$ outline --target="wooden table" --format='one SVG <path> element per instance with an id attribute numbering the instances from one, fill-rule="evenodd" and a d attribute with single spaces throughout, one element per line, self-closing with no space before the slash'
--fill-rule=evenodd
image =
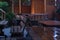
<path id="1" fill-rule="evenodd" d="M 43 25 L 44 31 L 43 30 L 44 35 L 44 39 L 42 40 L 50 40 L 48 39 L 53 40 L 54 40 L 54 36 L 53 38 L 54 34 L 54 28 L 56 27 L 60 27 L 60 21 L 50 20 L 46 21 L 40 21 L 39 23 Z"/>
<path id="2" fill-rule="evenodd" d="M 46 27 L 60 27 L 60 21 L 48 20 L 50 21 L 40 21 L 39 23 Z"/>

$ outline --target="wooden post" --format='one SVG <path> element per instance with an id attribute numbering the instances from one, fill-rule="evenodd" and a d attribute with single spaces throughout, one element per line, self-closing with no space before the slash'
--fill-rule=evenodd
<path id="1" fill-rule="evenodd" d="M 34 4 L 35 6 L 34 1 L 36 0 L 31 0 L 31 13 L 34 14 Z"/>
<path id="2" fill-rule="evenodd" d="M 21 0 L 19 0 L 19 14 L 21 14 Z"/>
<path id="3" fill-rule="evenodd" d="M 14 13 L 14 0 L 12 0 L 12 13 Z"/>
<path id="4" fill-rule="evenodd" d="M 46 13 L 46 8 L 47 4 L 46 6 L 46 0 L 44 0 L 44 13 Z"/>
<path id="5" fill-rule="evenodd" d="M 57 0 L 55 0 L 55 6 L 57 6 Z"/>

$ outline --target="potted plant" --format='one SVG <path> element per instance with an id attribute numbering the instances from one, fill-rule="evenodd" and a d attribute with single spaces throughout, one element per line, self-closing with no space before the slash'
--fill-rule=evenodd
<path id="1" fill-rule="evenodd" d="M 9 22 L 11 20 L 15 17 L 14 13 L 6 13 L 6 18 Z"/>
<path id="2" fill-rule="evenodd" d="M 6 13 L 6 20 L 8 20 L 10 25 L 12 25 L 12 22 L 15 17 L 14 13 Z"/>

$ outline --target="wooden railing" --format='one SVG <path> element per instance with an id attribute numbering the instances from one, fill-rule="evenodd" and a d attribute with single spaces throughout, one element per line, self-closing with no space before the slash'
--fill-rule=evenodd
<path id="1" fill-rule="evenodd" d="M 47 15 L 45 14 L 32 14 L 31 16 L 31 20 L 35 20 L 39 21 L 42 20 L 40 21 L 45 20 L 47 19 Z"/>

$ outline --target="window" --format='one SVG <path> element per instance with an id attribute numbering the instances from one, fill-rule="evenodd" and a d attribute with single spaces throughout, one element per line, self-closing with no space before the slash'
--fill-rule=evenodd
<path id="1" fill-rule="evenodd" d="M 31 0 L 20 0 L 22 1 L 22 5 L 25 6 L 30 6 L 31 4 Z"/>
<path id="2" fill-rule="evenodd" d="M 14 3 L 17 7 L 19 4 L 19 0 L 14 0 Z"/>
<path id="3" fill-rule="evenodd" d="M 47 4 L 50 5 L 55 5 L 55 0 L 47 0 Z"/>

